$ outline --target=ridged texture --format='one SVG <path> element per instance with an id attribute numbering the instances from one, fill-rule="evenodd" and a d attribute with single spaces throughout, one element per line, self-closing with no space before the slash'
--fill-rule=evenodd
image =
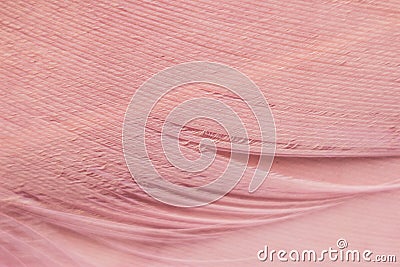
<path id="1" fill-rule="evenodd" d="M 0 6 L 0 112 L 1 137 L 0 154 L 0 266 L 253 266 L 257 263 L 256 252 L 267 243 L 286 248 L 325 249 L 344 234 L 354 248 L 366 246 L 382 253 L 398 253 L 400 236 L 399 221 L 400 152 L 400 3 L 396 1 L 187 1 L 114 1 L 1 1 Z M 248 194 L 247 188 L 258 154 L 252 150 L 251 161 L 241 182 L 230 194 L 209 206 L 188 210 L 169 207 L 151 199 L 133 181 L 126 167 L 122 152 L 121 136 L 124 113 L 135 90 L 155 73 L 175 64 L 196 60 L 218 62 L 234 67 L 250 77 L 265 95 L 274 115 L 277 133 L 277 156 L 268 179 L 255 194 Z M 256 125 L 241 101 L 227 90 L 203 85 L 193 85 L 181 88 L 160 102 L 149 121 L 148 129 L 152 158 L 164 176 L 177 183 L 189 185 L 203 184 L 223 169 L 232 150 L 219 153 L 213 167 L 201 175 L 188 175 L 175 170 L 166 162 L 157 138 L 168 108 L 194 96 L 214 97 L 235 108 L 247 125 L 253 143 L 259 142 Z M 213 137 L 223 151 L 229 142 L 223 131 L 201 122 L 195 122 L 183 132 L 183 151 L 194 158 L 200 137 Z"/>

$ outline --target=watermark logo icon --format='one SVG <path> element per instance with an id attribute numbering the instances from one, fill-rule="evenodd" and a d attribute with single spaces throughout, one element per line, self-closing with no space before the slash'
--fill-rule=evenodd
<path id="1" fill-rule="evenodd" d="M 337 240 L 337 247 L 340 249 L 344 249 L 348 247 L 348 244 L 346 240 L 347 239 L 341 238 Z"/>
<path id="2" fill-rule="evenodd" d="M 182 207 L 192 207 L 205 205 L 219 199 L 232 190 L 239 181 L 246 168 L 235 164 L 229 164 L 223 173 L 214 181 L 206 185 L 197 187 L 188 187 L 172 183 L 163 178 L 157 171 L 148 156 L 145 135 L 146 123 L 152 110 L 157 102 L 172 90 L 182 85 L 194 83 L 207 83 L 223 87 L 229 90 L 244 101 L 255 117 L 260 133 L 260 148 L 258 165 L 249 186 L 249 192 L 254 192 L 265 180 L 271 166 L 275 152 L 275 126 L 271 111 L 265 97 L 256 85 L 247 76 L 235 69 L 222 64 L 209 62 L 189 62 L 170 67 L 158 73 L 145 82 L 135 93 L 131 100 L 126 113 L 123 128 L 123 143 L 124 155 L 128 168 L 136 182 L 147 194 L 160 201 L 170 205 Z M 248 157 L 250 150 L 250 141 L 247 130 L 240 116 L 230 107 L 217 99 L 201 97 L 195 97 L 182 103 L 169 112 L 162 129 L 162 141 L 163 152 L 170 163 L 175 167 L 188 172 L 200 172 L 210 166 L 215 158 L 217 149 L 213 140 L 205 138 L 198 145 L 208 149 L 201 150 L 201 156 L 195 160 L 189 160 L 182 155 L 179 146 L 179 133 L 183 126 L 190 121 L 197 118 L 204 118 L 212 120 L 223 126 L 232 141 L 240 138 L 241 142 L 230 142 L 231 151 L 239 151 Z"/>

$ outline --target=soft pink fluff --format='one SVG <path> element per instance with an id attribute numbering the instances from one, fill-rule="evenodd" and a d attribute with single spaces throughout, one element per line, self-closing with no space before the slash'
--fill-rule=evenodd
<path id="1" fill-rule="evenodd" d="M 400 168 L 400 1 L 207 1 L 52 1 L 1 1 L 0 6 L 0 86 L 1 90 L 0 203 L 0 266 L 253 266 L 259 264 L 256 254 L 265 244 L 284 249 L 326 249 L 344 236 L 352 248 L 367 248 L 382 254 L 395 254 L 400 246 L 399 210 Z M 271 172 L 263 185 L 253 194 L 248 194 L 248 185 L 259 156 L 256 149 L 250 152 L 250 163 L 237 161 L 233 164 L 247 164 L 246 172 L 235 189 L 219 201 L 200 208 L 185 209 L 172 207 L 153 200 L 134 183 L 123 158 L 121 136 L 124 113 L 135 90 L 155 73 L 175 64 L 196 60 L 218 62 L 232 66 L 250 77 L 263 92 L 273 112 L 277 133 L 277 153 Z M 217 141 L 218 155 L 212 167 L 200 175 L 183 173 L 171 167 L 164 158 L 159 140 L 160 128 L 171 107 L 195 96 L 214 97 L 236 109 L 246 124 L 254 144 L 259 141 L 256 125 L 241 101 L 225 89 L 202 84 L 179 87 L 156 106 L 147 127 L 150 156 L 162 175 L 178 184 L 199 185 L 211 180 L 224 169 L 230 156 L 238 152 L 227 150 L 229 140 L 222 130 L 202 121 L 194 122 L 182 132 L 182 151 L 189 157 L 198 155 L 197 144 L 202 137 L 210 137 Z M 355 264 L 337 262 L 345 267 Z"/>

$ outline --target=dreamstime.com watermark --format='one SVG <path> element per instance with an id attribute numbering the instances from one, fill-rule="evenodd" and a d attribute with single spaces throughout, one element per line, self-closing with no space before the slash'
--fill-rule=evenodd
<path id="1" fill-rule="evenodd" d="M 396 263 L 397 259 L 395 255 L 379 255 L 368 249 L 364 250 L 348 249 L 348 242 L 342 238 L 337 240 L 336 247 L 330 247 L 327 249 L 318 251 L 310 249 L 300 251 L 295 249 L 290 251 L 284 250 L 270 250 L 267 245 L 261 250 L 257 251 L 257 257 L 260 262 L 272 262 L 276 261 L 281 262 L 323 262 L 327 261 L 336 262 L 361 262 L 384 263 Z"/>
<path id="2" fill-rule="evenodd" d="M 275 137 L 275 126 L 271 111 L 263 94 L 259 89 L 247 76 L 235 69 L 219 63 L 203 62 L 189 62 L 170 67 L 156 74 L 144 83 L 135 93 L 127 109 L 123 126 L 123 151 L 128 168 L 136 182 L 147 194 L 160 201 L 170 205 L 182 207 L 192 207 L 206 205 L 221 198 L 232 190 L 240 180 L 246 168 L 233 163 L 229 161 L 227 168 L 216 180 L 206 185 L 197 187 L 188 187 L 172 183 L 162 177 L 149 158 L 147 152 L 148 147 L 145 139 L 146 124 L 155 105 L 172 90 L 179 90 L 179 86 L 196 83 L 205 83 L 220 86 L 232 92 L 237 98 L 244 102 L 255 117 L 254 125 L 257 125 L 260 132 L 259 163 L 249 185 L 249 192 L 256 191 L 266 178 L 273 161 L 276 146 Z M 200 97 L 193 96 L 190 100 L 184 102 L 169 111 L 163 126 L 161 135 L 162 151 L 168 161 L 176 168 L 185 172 L 198 173 L 205 170 L 213 163 L 216 153 L 216 145 L 212 139 L 204 138 L 199 145 L 209 148 L 201 152 L 200 158 L 196 160 L 189 160 L 182 153 L 179 146 L 179 134 L 184 126 L 189 122 L 196 119 L 207 119 L 215 121 L 224 128 L 230 139 L 231 151 L 239 151 L 244 155 L 249 156 L 250 144 L 246 127 L 239 114 L 224 102 L 214 98 Z"/>

